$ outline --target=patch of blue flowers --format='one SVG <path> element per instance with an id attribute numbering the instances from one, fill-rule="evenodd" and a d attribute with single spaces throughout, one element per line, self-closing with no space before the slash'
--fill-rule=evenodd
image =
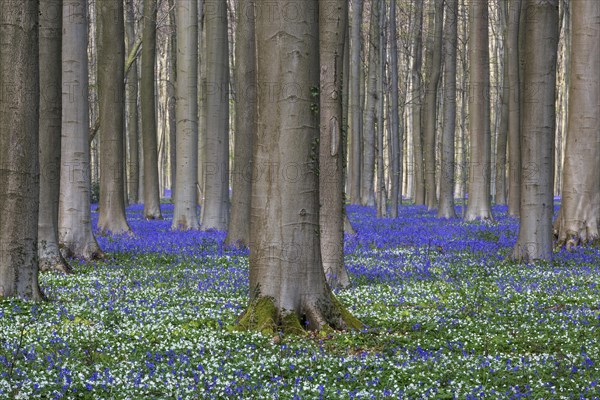
<path id="1" fill-rule="evenodd" d="M 0 398 L 173 399 L 206 398 L 301 399 L 480 398 L 600 398 L 600 252 L 597 246 L 557 252 L 553 262 L 522 264 L 507 261 L 517 236 L 518 220 L 507 216 L 505 207 L 494 207 L 495 222 L 464 223 L 461 219 L 441 220 L 421 206 L 401 206 L 397 219 L 376 219 L 372 208 L 348 206 L 347 211 L 358 234 L 345 236 L 346 263 L 353 281 L 352 288 L 335 293 L 367 327 L 361 332 L 314 333 L 304 338 L 290 337 L 274 338 L 251 332 L 239 332 L 232 328 L 248 302 L 248 251 L 224 247 L 224 232 L 171 232 L 172 205 L 162 204 L 164 220 L 144 221 L 141 206 L 129 206 L 128 219 L 136 235 L 97 237 L 108 259 L 87 264 L 71 261 L 77 273 L 71 277 L 52 272 L 41 275 L 41 284 L 50 301 L 38 304 L 13 299 L 0 302 Z"/>

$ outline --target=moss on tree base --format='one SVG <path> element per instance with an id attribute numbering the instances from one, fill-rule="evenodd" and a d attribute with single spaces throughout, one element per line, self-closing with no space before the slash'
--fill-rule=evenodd
<path id="1" fill-rule="evenodd" d="M 240 317 L 237 324 L 238 330 L 246 331 L 251 330 L 258 331 L 266 335 L 270 335 L 280 332 L 287 334 L 302 336 L 306 334 L 307 330 L 332 332 L 336 330 L 361 329 L 364 325 L 346 309 L 334 295 L 330 294 L 328 299 L 321 299 L 315 302 L 306 301 L 299 313 L 292 310 L 277 309 L 274 298 L 268 297 L 259 297 L 252 302 Z"/>

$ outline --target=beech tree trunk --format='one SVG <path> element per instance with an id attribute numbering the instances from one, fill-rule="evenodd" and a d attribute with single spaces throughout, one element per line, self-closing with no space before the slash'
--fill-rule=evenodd
<path id="1" fill-rule="evenodd" d="M 376 148 L 377 160 L 377 181 L 376 200 L 377 218 L 387 217 L 386 174 L 385 176 L 384 149 L 385 124 L 384 111 L 384 102 L 386 95 L 384 88 L 384 84 L 386 73 L 386 54 L 385 25 L 386 15 L 383 1 L 380 1 L 377 5 L 373 5 L 379 7 L 379 28 L 378 63 L 378 70 L 376 106 L 376 128 L 377 144 Z"/>
<path id="2" fill-rule="evenodd" d="M 176 116 L 177 130 L 176 143 L 176 181 L 174 198 L 175 204 L 172 228 L 182 230 L 199 229 L 197 213 L 197 202 L 198 122 L 198 34 L 197 1 L 178 1 L 176 5 L 177 35 L 177 45 Z"/>
<path id="3" fill-rule="evenodd" d="M 571 55 L 568 116 L 562 184 L 563 186 L 560 212 L 555 225 L 555 233 L 559 245 L 569 248 L 582 244 L 598 241 L 600 225 L 600 180 L 598 171 L 600 171 L 600 61 L 600 30 L 598 24 L 600 20 L 600 3 L 595 0 L 579 0 L 571 3 L 572 11 L 572 24 Z"/>
<path id="4" fill-rule="evenodd" d="M 344 48 L 344 41 L 347 19 L 348 5 L 346 0 L 337 0 L 328 2 L 319 2 L 320 12 L 319 26 L 320 70 L 320 88 L 319 92 L 320 106 L 319 114 L 320 120 L 319 179 L 320 207 L 320 233 L 322 260 L 326 278 L 330 287 L 349 287 L 350 281 L 344 263 L 343 251 L 344 237 L 344 167 L 342 131 L 343 116 L 342 111 L 342 64 Z"/>
<path id="5" fill-rule="evenodd" d="M 361 32 L 363 5 L 363 0 L 353 0 L 352 5 L 351 35 L 350 52 L 350 118 L 349 141 L 351 148 L 349 162 L 350 202 L 355 205 L 360 203 L 362 161 L 362 105 L 360 93 L 361 79 L 361 49 L 362 45 Z"/>
<path id="6" fill-rule="evenodd" d="M 422 119 L 423 125 L 423 146 L 425 181 L 425 200 L 428 210 L 432 210 L 437 206 L 436 189 L 436 150 L 435 145 L 436 141 L 437 107 L 438 102 L 437 93 L 440 79 L 441 69 L 442 34 L 443 20 L 443 0 L 434 0 L 430 7 L 429 15 L 428 42 L 426 50 L 426 59 L 425 63 L 426 77 L 426 90 L 424 100 L 424 114 Z"/>
<path id="7" fill-rule="evenodd" d="M 202 210 L 202 226 L 204 230 L 214 229 L 223 231 L 227 229 L 229 214 L 229 74 L 227 12 L 226 3 L 221 0 L 206 0 L 205 5 L 207 77 L 206 118 L 206 142 L 204 168 L 204 180 L 205 198 Z"/>
<path id="8" fill-rule="evenodd" d="M 124 164 L 125 156 L 123 152 L 124 104 L 125 89 L 124 84 L 124 68 L 125 48 L 123 3 L 119 1 L 97 1 L 97 22 L 98 79 L 100 138 L 101 169 L 100 180 L 100 194 L 98 228 L 102 234 L 118 234 L 131 233 L 131 229 L 127 223 L 124 200 Z"/>
<path id="9" fill-rule="evenodd" d="M 39 136 L 40 194 L 38 229 L 38 254 L 40 271 L 53 270 L 68 273 L 72 270 L 60 253 L 58 243 L 58 207 L 60 186 L 61 142 L 61 126 L 62 104 L 61 100 L 62 86 L 61 74 L 62 72 L 61 51 L 62 23 L 62 0 L 52 0 L 40 4 L 39 13 L 39 63 L 40 84 L 39 131 L 43 134 Z"/>
<path id="10" fill-rule="evenodd" d="M 416 10 L 413 35 L 413 43 L 412 86 L 413 90 L 412 101 L 412 125 L 413 147 L 413 189 L 414 193 L 413 197 L 415 205 L 425 205 L 425 200 L 424 162 L 423 161 L 423 138 L 421 122 L 422 96 L 422 78 L 421 74 L 422 58 L 422 35 L 423 13 L 423 6 L 420 1 L 415 0 L 415 6 Z"/>
<path id="11" fill-rule="evenodd" d="M 457 57 L 457 26 L 458 0 L 446 0 L 446 23 L 444 31 L 444 49 L 445 47 L 444 68 L 444 119 L 441 143 L 442 149 L 441 153 L 440 192 L 437 217 L 442 218 L 456 218 L 454 203 L 455 144 L 456 113 Z"/>
<path id="12" fill-rule="evenodd" d="M 235 51 L 236 67 L 234 71 L 236 84 L 235 93 L 235 124 L 234 157 L 234 172 L 232 178 L 232 204 L 227 236 L 225 241 L 227 245 L 248 246 L 250 239 L 250 205 L 251 197 L 252 149 L 253 139 L 256 134 L 256 68 L 255 31 L 253 13 L 255 5 L 253 0 L 240 0 L 238 3 L 236 31 Z"/>
<path id="13" fill-rule="evenodd" d="M 161 219 L 158 167 L 158 144 L 156 118 L 155 82 L 156 32 L 157 0 L 144 0 L 143 16 L 143 40 L 142 49 L 140 93 L 142 124 L 143 166 L 144 170 L 143 177 L 144 215 L 145 219 Z"/>
<path id="14" fill-rule="evenodd" d="M 508 199 L 508 214 L 514 216 L 519 216 L 521 183 L 520 185 L 521 155 L 520 140 L 521 130 L 520 126 L 521 120 L 521 95 L 520 91 L 521 83 L 519 37 L 519 33 L 522 28 L 520 24 L 522 0 L 511 0 L 509 4 L 509 13 L 507 39 L 507 60 L 509 96 L 508 97 L 508 144 L 509 170 Z"/>
<path id="15" fill-rule="evenodd" d="M 374 185 L 375 171 L 375 160 L 376 116 L 377 100 L 378 96 L 377 87 L 377 80 L 380 73 L 379 68 L 380 63 L 379 56 L 379 45 L 380 25 L 379 17 L 380 9 L 379 4 L 381 0 L 373 0 L 371 7 L 371 13 L 369 33 L 368 71 L 367 80 L 367 92 L 365 116 L 363 136 L 363 165 L 361 177 L 361 205 L 375 206 L 375 189 Z"/>
<path id="16" fill-rule="evenodd" d="M 259 330 L 271 334 L 281 329 L 285 332 L 301 333 L 304 329 L 319 330 L 329 327 L 338 328 L 357 328 L 362 325 L 346 311 L 334 297 L 327 285 L 321 259 L 321 248 L 318 234 L 319 220 L 319 181 L 314 150 L 318 137 L 318 118 L 314 111 L 314 89 L 319 87 L 319 42 L 318 17 L 315 12 L 321 4 L 313 0 L 280 0 L 268 4 L 280 11 L 284 5 L 298 11 L 293 18 L 270 18 L 265 8 L 256 11 L 256 38 L 258 61 L 257 82 L 277 82 L 284 87 L 295 87 L 294 92 L 280 91 L 273 98 L 273 92 L 263 87 L 258 91 L 258 130 L 253 149 L 254 173 L 253 177 L 250 258 L 250 305 L 238 322 L 242 328 Z M 298 173 L 292 176 L 290 166 L 295 166 Z M 259 166 L 274 166 L 263 170 Z M 289 175 L 282 175 L 287 168 Z"/>
<path id="17" fill-rule="evenodd" d="M 399 103 L 398 98 L 399 94 L 398 79 L 399 72 L 398 59 L 396 11 L 396 0 L 391 0 L 390 5 L 390 78 L 391 88 L 390 99 L 391 107 L 389 119 L 391 133 L 390 148 L 390 163 L 389 172 L 391 176 L 390 196 L 391 202 L 390 217 L 395 219 L 398 215 L 398 207 L 402 199 L 401 195 L 402 187 L 401 179 L 402 153 L 402 133 L 399 127 Z"/>
<path id="18" fill-rule="evenodd" d="M 10 96 L 5 94 L 0 104 L 0 210 L 0 291 L 0 299 L 8 297 L 19 297 L 30 300 L 40 300 L 43 296 L 38 285 L 38 262 L 37 257 L 39 188 L 38 125 L 39 68 L 38 47 L 38 2 L 34 0 L 21 0 L 17 2 L 4 1 L 0 3 L 0 26 L 3 44 L 0 48 L 0 85 L 3 89 L 10 88 Z"/>
<path id="19" fill-rule="evenodd" d="M 128 177 L 127 181 L 128 185 L 128 198 L 129 202 L 134 204 L 139 202 L 139 176 L 140 172 L 139 159 L 139 151 L 138 98 L 138 67 L 137 58 L 135 56 L 129 69 L 126 73 L 127 78 L 126 93 L 126 113 L 127 141 L 129 150 L 128 165 Z M 126 15 L 125 28 L 127 43 L 127 54 L 129 54 L 135 46 L 136 41 L 135 28 L 134 0 L 126 0 Z"/>
<path id="20" fill-rule="evenodd" d="M 88 97 L 87 4 L 87 0 L 63 0 L 63 28 L 62 47 L 63 51 L 62 72 L 62 126 L 59 219 L 59 240 L 63 256 L 88 260 L 104 256 L 92 232 L 90 202 L 90 151 L 88 127 L 89 119 Z"/>
<path id="21" fill-rule="evenodd" d="M 550 260 L 552 256 L 553 175 L 554 169 L 555 101 L 556 65 L 558 42 L 558 0 L 526 0 L 524 12 L 529 16 L 525 28 L 525 44 L 524 49 L 525 65 L 524 72 L 523 115 L 521 141 L 521 196 L 519 234 L 513 253 L 513 258 L 526 261 L 535 259 Z"/>
<path id="22" fill-rule="evenodd" d="M 489 220 L 493 219 L 490 198 L 491 152 L 490 109 L 489 53 L 488 46 L 488 7 L 487 0 L 472 0 L 470 4 L 469 27 L 470 44 L 469 51 L 470 73 L 469 78 L 469 119 L 470 141 L 470 161 L 468 191 L 468 204 L 465 217 L 467 221 L 479 219 Z"/>

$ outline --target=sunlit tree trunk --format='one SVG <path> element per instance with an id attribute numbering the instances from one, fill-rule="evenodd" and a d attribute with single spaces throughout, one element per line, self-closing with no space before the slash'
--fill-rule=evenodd
<path id="1" fill-rule="evenodd" d="M 520 141 L 521 131 L 520 125 L 521 121 L 521 96 L 520 89 L 521 83 L 519 40 L 520 23 L 521 15 L 522 0 L 510 0 L 509 7 L 509 14 L 507 32 L 507 60 L 509 96 L 508 97 L 508 155 L 509 163 L 508 174 L 509 178 L 508 191 L 508 215 L 519 216 L 521 183 L 520 185 L 521 155 Z"/>
<path id="2" fill-rule="evenodd" d="M 176 92 L 176 120 L 177 126 L 176 149 L 175 206 L 171 229 L 199 229 L 197 213 L 197 205 L 198 119 L 198 62 L 197 1 L 178 1 L 176 5 L 177 35 L 177 58 L 176 63 L 177 69 Z"/>
<path id="3" fill-rule="evenodd" d="M 34 0 L 21 0 L 17 2 L 4 1 L 0 3 L 0 27 L 3 43 L 0 47 L 0 85 L 3 89 L 11 88 L 10 96 L 4 95 L 0 104 L 0 192 L 0 299 L 7 297 L 19 297 L 31 300 L 40 300 L 43 296 L 38 285 L 37 235 L 38 229 L 39 181 L 40 170 L 38 152 L 39 125 L 38 114 L 39 76 L 38 39 L 38 2 Z"/>
<path id="4" fill-rule="evenodd" d="M 444 97 L 445 102 L 444 109 L 444 122 L 441 143 L 442 149 L 441 153 L 440 192 L 438 210 L 437 216 L 441 218 L 452 218 L 456 217 L 454 202 L 454 182 L 455 148 L 456 108 L 456 89 L 457 63 L 456 52 L 457 42 L 458 0 L 446 0 L 446 23 L 444 31 L 444 47 L 445 51 L 444 64 Z"/>
<path id="5" fill-rule="evenodd" d="M 438 100 L 437 95 L 441 72 L 442 29 L 443 23 L 443 0 L 434 0 L 429 9 L 428 39 L 427 43 L 425 60 L 426 82 L 426 89 L 424 99 L 424 112 L 422 120 L 423 124 L 423 153 L 424 157 L 425 197 L 426 205 L 429 210 L 433 209 L 437 206 L 436 189 L 436 176 L 435 172 L 436 166 L 436 150 L 435 146 L 436 138 L 437 110 L 437 104 Z"/>
<path id="6" fill-rule="evenodd" d="M 524 73 L 523 114 L 521 141 L 521 196 L 519 233 L 512 257 L 519 260 L 530 260 L 539 259 L 548 260 L 552 258 L 552 232 L 555 113 L 556 62 L 558 43 L 558 0 L 525 0 L 524 12 L 529 16 L 525 28 L 524 56 L 525 60 Z"/>
<path id="7" fill-rule="evenodd" d="M 599 115 L 600 105 L 600 19 L 600 2 L 593 0 L 578 0 L 571 3 L 572 11 L 572 37 L 568 115 L 563 175 L 563 186 L 560 213 L 554 229 L 560 246 L 565 245 L 569 248 L 598 240 L 600 225 L 600 119 Z"/>
<path id="8" fill-rule="evenodd" d="M 490 196 L 491 153 L 490 140 L 491 136 L 490 127 L 490 105 L 489 92 L 490 88 L 489 73 L 488 32 L 488 7 L 487 0 L 474 0 L 470 2 L 469 17 L 469 38 L 470 42 L 469 53 L 470 70 L 469 75 L 469 108 L 470 154 L 468 192 L 468 203 L 465 220 L 483 219 L 492 219 Z"/>
<path id="9" fill-rule="evenodd" d="M 413 197 L 415 205 L 425 205 L 425 199 L 424 169 L 423 156 L 423 140 L 421 120 L 422 100 L 422 78 L 421 74 L 422 58 L 422 35 L 423 13 L 423 7 L 420 1 L 415 0 L 416 13 L 415 15 L 413 36 L 413 46 L 412 51 L 413 55 L 412 66 L 412 86 L 413 90 L 412 97 L 412 125 L 413 147 L 413 189 L 414 193 Z"/>
<path id="10" fill-rule="evenodd" d="M 236 67 L 234 71 L 236 84 L 235 105 L 234 172 L 232 178 L 232 204 L 226 243 L 230 245 L 248 246 L 250 239 L 250 211 L 252 160 L 252 148 L 253 138 L 256 133 L 256 102 L 254 96 L 256 85 L 256 66 L 255 33 L 253 13 L 254 7 L 254 0 L 242 0 L 238 2 L 235 51 Z"/>
<path id="11" fill-rule="evenodd" d="M 156 120 L 155 77 L 157 0 L 144 0 L 143 16 L 143 37 L 141 67 L 140 96 L 142 124 L 143 166 L 144 170 L 143 177 L 144 181 L 143 188 L 144 217 L 148 219 L 161 219 L 158 167 L 158 144 Z"/>
<path id="12" fill-rule="evenodd" d="M 206 230 L 210 229 L 223 230 L 227 229 L 229 214 L 229 74 L 227 12 L 226 3 L 221 0 L 205 0 L 206 41 L 207 47 L 206 60 L 207 76 L 206 111 L 206 142 L 204 170 L 205 199 L 202 210 L 202 228 Z"/>
<path id="13" fill-rule="evenodd" d="M 265 9 L 258 10 L 256 22 L 258 82 L 277 82 L 284 86 L 291 85 L 297 88 L 292 97 L 281 91 L 274 100 L 271 92 L 262 88 L 258 92 L 258 130 L 253 149 L 254 174 L 253 178 L 250 257 L 250 305 L 238 323 L 243 327 L 270 333 L 280 330 L 301 333 L 305 327 L 312 330 L 320 330 L 327 327 L 339 328 L 360 327 L 360 323 L 343 309 L 328 287 L 322 265 L 320 242 L 317 230 L 319 226 L 319 184 L 313 152 L 318 136 L 318 118 L 310 107 L 314 100 L 311 88 L 319 88 L 319 66 L 317 49 L 319 45 L 318 18 L 315 12 L 321 4 L 311 0 L 269 2 L 271 7 L 293 6 L 298 12 L 292 21 L 281 18 L 270 18 Z M 278 167 L 260 171 L 257 166 L 269 166 L 295 165 L 302 169 L 295 179 L 286 179 Z"/>
<path id="14" fill-rule="evenodd" d="M 88 128 L 89 113 L 88 102 L 87 1 L 83 0 L 65 0 L 63 6 L 63 28 L 62 47 L 63 51 L 62 68 L 62 125 L 59 218 L 59 241 L 63 255 L 88 260 L 103 256 L 92 232 L 90 202 L 90 152 Z"/>
<path id="15" fill-rule="evenodd" d="M 100 210 L 98 222 L 98 227 L 101 233 L 122 234 L 132 232 L 126 220 L 124 198 L 124 155 L 123 151 L 124 101 L 125 90 L 124 85 L 124 66 L 125 48 L 123 3 L 119 1 L 96 1 L 97 19 L 98 83 L 100 134 L 100 150 L 102 158 L 100 180 Z"/>
<path id="16" fill-rule="evenodd" d="M 377 82 L 380 62 L 379 57 L 379 40 L 380 28 L 379 13 L 380 9 L 379 4 L 381 0 L 373 0 L 371 7 L 371 14 L 369 34 L 368 61 L 367 90 L 366 106 L 363 135 L 363 165 L 361 177 L 361 205 L 375 206 L 375 189 L 374 185 L 375 165 L 376 112 L 378 95 L 377 90 Z"/>
<path id="17" fill-rule="evenodd" d="M 362 160 L 362 106 L 360 93 L 361 77 L 360 71 L 362 62 L 360 57 L 362 44 L 361 35 L 361 30 L 363 6 L 363 0 L 352 0 L 352 7 L 351 32 L 350 55 L 350 113 L 349 142 L 351 146 L 348 171 L 350 179 L 350 202 L 354 204 L 360 203 Z"/>

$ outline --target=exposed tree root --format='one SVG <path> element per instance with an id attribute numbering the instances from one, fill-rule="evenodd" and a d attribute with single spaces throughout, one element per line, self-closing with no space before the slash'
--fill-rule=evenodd
<path id="1" fill-rule="evenodd" d="M 582 220 L 577 220 L 565 221 L 561 213 L 560 212 L 553 226 L 553 231 L 556 242 L 556 247 L 559 248 L 565 247 L 568 251 L 578 246 L 583 245 L 598 243 L 600 242 L 599 227 L 597 222 L 599 219 L 594 216 L 589 217 Z"/>
<path id="2" fill-rule="evenodd" d="M 73 273 L 73 269 L 59 253 L 57 254 L 49 254 L 40 256 L 39 261 L 39 271 L 41 272 L 54 271 L 61 272 L 68 275 Z"/>
<path id="3" fill-rule="evenodd" d="M 331 293 L 328 298 L 315 301 L 308 300 L 304 301 L 300 314 L 294 311 L 278 309 L 273 298 L 267 297 L 261 297 L 253 301 L 248 308 L 240 317 L 238 321 L 238 330 L 254 330 L 270 335 L 280 331 L 286 334 L 305 336 L 306 330 L 317 331 L 327 331 L 357 329 L 361 329 L 364 325 L 340 304 L 339 300 Z"/>

